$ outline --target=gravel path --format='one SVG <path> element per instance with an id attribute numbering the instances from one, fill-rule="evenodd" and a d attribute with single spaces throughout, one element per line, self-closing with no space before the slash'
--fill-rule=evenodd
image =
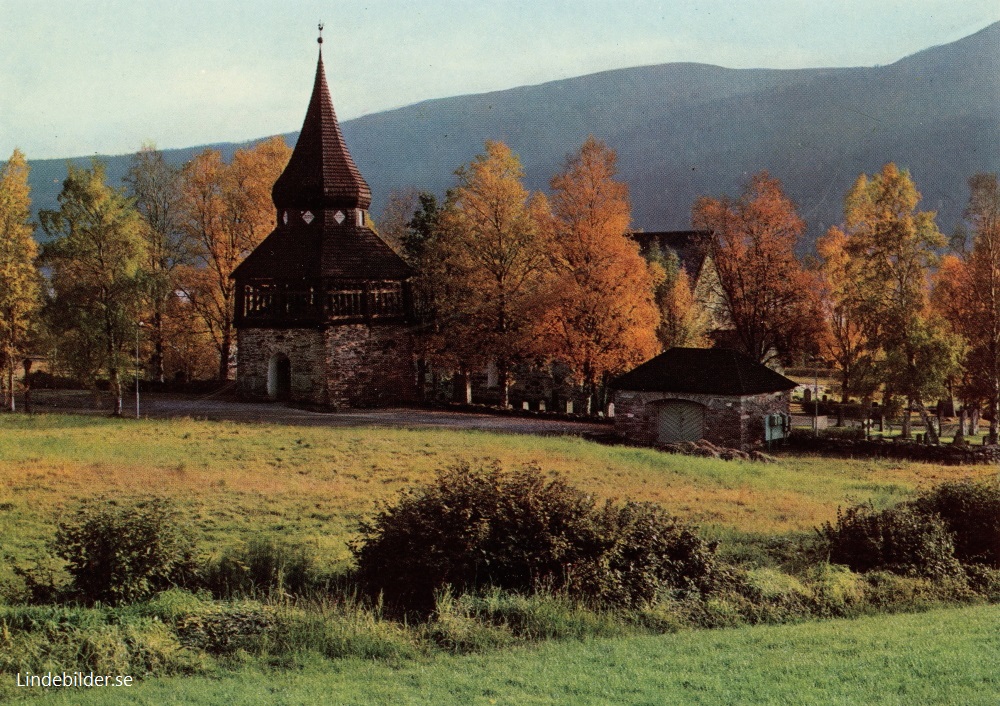
<path id="1" fill-rule="evenodd" d="M 582 435 L 588 433 L 608 433 L 612 427 L 602 424 L 420 409 L 398 408 L 371 410 L 351 410 L 332 413 L 317 412 L 289 407 L 274 403 L 254 403 L 207 397 L 149 394 L 141 397 L 140 413 L 143 417 L 156 418 L 186 417 L 244 422 L 337 427 L 372 426 L 415 428 L 447 428 L 492 431 L 506 433 L 549 435 Z M 36 411 L 64 412 L 90 414 L 106 414 L 111 404 L 105 401 L 96 410 L 89 396 L 67 393 L 47 395 L 44 391 L 37 391 L 35 402 Z M 126 416 L 134 415 L 135 403 L 133 397 L 125 401 Z"/>

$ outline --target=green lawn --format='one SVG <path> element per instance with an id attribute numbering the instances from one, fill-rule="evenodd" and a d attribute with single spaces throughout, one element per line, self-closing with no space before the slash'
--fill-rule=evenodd
<path id="1" fill-rule="evenodd" d="M 441 656 L 394 665 L 376 662 L 308 660 L 292 669 L 263 672 L 250 669 L 220 677 L 153 679 L 126 690 L 110 688 L 47 694 L 35 702 L 41 704 L 260 704 L 336 704 L 340 705 L 399 704 L 706 704 L 997 704 L 1000 698 L 1000 605 L 914 614 L 816 622 L 790 626 L 685 632 L 669 636 L 606 640 L 552 642 L 533 647 L 462 657 Z"/>
<path id="2" fill-rule="evenodd" d="M 509 468 L 533 463 L 545 470 L 562 472 L 574 484 L 600 498 L 650 500 L 722 537 L 740 533 L 767 535 L 810 529 L 835 517 L 837 508 L 870 500 L 881 506 L 904 499 L 916 490 L 945 480 L 993 473 L 987 467 L 945 467 L 897 461 L 834 460 L 816 457 L 789 457 L 776 464 L 741 463 L 671 455 L 644 449 L 603 446 L 571 437 L 535 437 L 467 431 L 366 428 L 322 428 L 184 420 L 124 420 L 68 415 L 0 415 L 0 544 L 16 558 L 37 550 L 50 535 L 59 512 L 85 497 L 153 494 L 174 498 L 193 519 L 207 546 L 218 547 L 259 531 L 314 545 L 331 563 L 347 559 L 346 544 L 358 519 L 405 487 L 429 479 L 435 470 L 464 461 L 481 464 L 497 460 Z"/>
<path id="3" fill-rule="evenodd" d="M 202 551 L 209 553 L 257 534 L 314 547 L 320 562 L 331 567 L 348 560 L 347 546 L 358 520 L 405 487 L 430 479 L 435 470 L 465 461 L 475 465 L 498 461 L 507 468 L 532 464 L 560 474 L 596 497 L 655 501 L 723 541 L 722 553 L 754 560 L 757 546 L 836 518 L 837 509 L 868 500 L 883 507 L 944 480 L 992 475 L 994 468 L 788 456 L 773 464 L 730 462 L 665 454 L 645 449 L 603 446 L 571 437 L 535 437 L 437 429 L 323 428 L 183 420 L 126 420 L 64 415 L 0 415 L 0 538 L 7 560 L 0 569 L 0 590 L 17 586 L 9 565 L 43 552 L 61 512 L 85 497 L 154 495 L 172 498 L 193 523 Z M 249 655 L 240 669 L 210 667 L 203 676 L 152 679 L 128 690 L 105 689 L 36 695 L 44 703 L 108 703 L 301 704 L 447 703 L 576 704 L 635 703 L 996 703 L 1000 698 L 998 683 L 1000 607 L 984 606 L 912 615 L 808 623 L 794 626 L 682 632 L 671 636 L 557 641 L 470 656 L 436 653 L 397 661 L 328 660 L 312 654 L 286 660 L 271 671 L 261 671 L 264 658 Z M 0 624 L 0 649 L 14 644 Z"/>

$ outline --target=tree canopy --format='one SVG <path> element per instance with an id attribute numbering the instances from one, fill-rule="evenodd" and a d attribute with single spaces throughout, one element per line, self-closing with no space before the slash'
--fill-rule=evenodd
<path id="1" fill-rule="evenodd" d="M 461 368 L 483 367 L 492 362 L 498 367 L 502 398 L 500 403 L 506 407 L 512 367 L 530 355 L 534 348 L 533 325 L 540 302 L 538 297 L 547 260 L 544 237 L 539 224 L 540 199 L 532 197 L 522 184 L 523 169 L 517 156 L 504 143 L 487 141 L 484 152 L 456 172 L 458 182 L 441 214 L 433 255 L 448 273 L 448 284 L 439 301 L 439 320 L 447 339 L 444 347 Z"/>
<path id="2" fill-rule="evenodd" d="M 713 231 L 715 235 L 711 250 L 718 276 L 718 283 L 738 349 L 761 363 L 766 363 L 777 357 L 789 357 L 813 347 L 819 333 L 821 320 L 814 276 L 804 269 L 794 254 L 805 229 L 805 223 L 798 215 L 794 205 L 784 193 L 780 182 L 765 171 L 752 176 L 738 199 L 701 197 L 694 204 L 692 214 L 693 228 Z"/>
<path id="3" fill-rule="evenodd" d="M 142 235 L 142 222 L 133 204 L 122 192 L 107 185 L 104 165 L 95 158 L 89 168 L 70 167 L 59 198 L 60 209 L 53 211 L 42 211 L 40 216 L 43 229 L 50 239 L 43 249 L 44 262 L 51 268 L 51 299 L 48 306 L 48 324 L 60 335 L 58 353 L 65 366 L 79 378 L 93 383 L 101 373 L 106 374 L 116 395 L 114 414 L 122 414 L 122 375 L 130 366 L 130 355 L 148 286 L 148 244 Z"/>
<path id="4" fill-rule="evenodd" d="M 0 368 L 6 382 L 5 388 L 10 409 L 14 410 L 14 370 L 27 350 L 28 335 L 40 301 L 40 278 L 35 263 L 37 247 L 33 238 L 34 227 L 30 220 L 31 214 L 30 189 L 28 183 L 29 168 L 25 156 L 17 149 L 0 170 L 0 352 L 2 356 Z"/>
<path id="5" fill-rule="evenodd" d="M 538 327 L 546 354 L 567 364 L 578 373 L 591 397 L 596 394 L 599 382 L 653 356 L 659 348 L 655 334 L 660 317 L 653 299 L 654 274 L 640 255 L 637 244 L 627 236 L 631 218 L 627 185 L 617 180 L 617 157 L 614 150 L 590 136 L 578 151 L 569 158 L 564 171 L 552 179 L 551 211 L 546 220 L 550 271 L 545 292 L 545 306 Z"/>
<path id="6" fill-rule="evenodd" d="M 290 158 L 291 150 L 281 137 L 275 137 L 250 148 L 237 150 L 230 164 L 225 164 L 218 150 L 207 150 L 199 154 L 186 165 L 181 175 L 180 222 L 194 265 L 184 271 L 181 282 L 187 298 L 205 325 L 218 351 L 218 380 L 228 380 L 235 335 L 234 323 L 235 299 L 235 283 L 230 276 L 235 269 L 274 227 L 275 213 L 270 191 Z"/>

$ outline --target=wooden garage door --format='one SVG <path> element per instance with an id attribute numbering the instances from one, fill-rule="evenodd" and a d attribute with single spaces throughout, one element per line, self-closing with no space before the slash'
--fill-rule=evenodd
<path id="1" fill-rule="evenodd" d="M 681 441 L 696 441 L 704 437 L 704 407 L 695 403 L 680 401 L 673 401 L 662 404 L 659 413 L 659 433 L 658 440 L 662 443 L 673 443 Z"/>

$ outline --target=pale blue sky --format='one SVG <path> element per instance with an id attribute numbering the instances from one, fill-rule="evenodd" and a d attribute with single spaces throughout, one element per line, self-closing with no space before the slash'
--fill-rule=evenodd
<path id="1" fill-rule="evenodd" d="M 694 61 L 732 67 L 788 68 L 887 64 L 926 47 L 954 41 L 1000 19 L 998 0 L 849 0 L 820 3 L 811 0 L 707 1 L 514 0 L 421 2 L 398 0 L 243 0 L 239 2 L 195 0 L 0 0 L 0 161 L 19 146 L 30 159 L 133 152 L 146 141 L 167 148 L 250 139 L 299 129 L 310 90 L 316 53 L 316 23 L 326 23 L 324 57 L 334 102 L 341 119 L 439 97 L 493 90 L 586 74 L 606 69 L 678 61 Z"/>

